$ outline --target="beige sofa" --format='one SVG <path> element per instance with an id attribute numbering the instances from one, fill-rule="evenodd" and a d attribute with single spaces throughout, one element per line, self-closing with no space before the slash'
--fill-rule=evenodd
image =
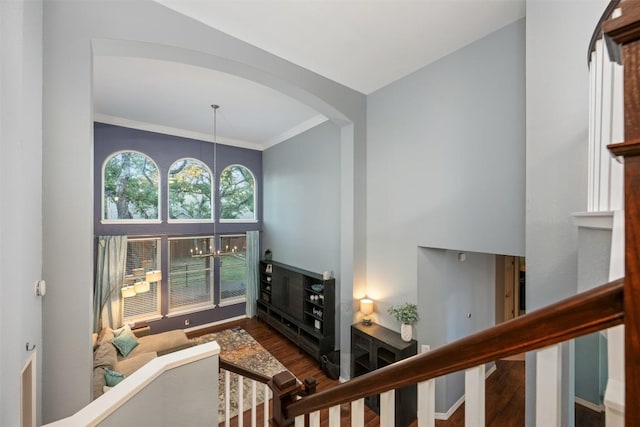
<path id="1" fill-rule="evenodd" d="M 161 355 L 186 348 L 192 345 L 183 330 L 175 330 L 149 335 L 149 327 L 132 331 L 136 338 L 137 344 L 125 358 L 112 342 L 115 336 L 113 329 L 106 327 L 98 335 L 94 334 L 93 379 L 93 399 L 103 394 L 106 386 L 105 373 L 106 368 L 120 373 L 129 376 L 139 368 L 154 358 Z"/>

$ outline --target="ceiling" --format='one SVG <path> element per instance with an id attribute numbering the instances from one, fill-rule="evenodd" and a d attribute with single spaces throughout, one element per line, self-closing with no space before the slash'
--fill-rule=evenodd
<path id="1" fill-rule="evenodd" d="M 167 7 L 364 94 L 369 94 L 524 16 L 525 8 L 524 0 L 211 0 L 155 0 Z M 232 75 L 187 65 L 141 58 L 104 56 L 95 58 L 94 69 L 95 118 L 99 121 L 200 139 L 213 140 L 213 114 L 209 104 L 219 104 L 216 135 L 219 142 L 256 149 L 265 149 L 319 124 L 326 119 L 310 108 L 274 90 Z"/>

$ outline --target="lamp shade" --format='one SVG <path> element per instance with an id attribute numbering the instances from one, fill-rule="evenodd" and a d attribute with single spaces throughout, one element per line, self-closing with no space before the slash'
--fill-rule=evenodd
<path id="1" fill-rule="evenodd" d="M 131 297 L 136 295 L 136 293 L 134 285 L 126 285 L 128 286 L 123 286 L 121 289 L 121 294 L 123 298 L 126 298 Z"/>
<path id="2" fill-rule="evenodd" d="M 162 279 L 162 273 L 159 269 L 154 271 L 150 271 L 146 272 L 145 277 L 146 282 L 152 283 L 161 281 Z"/>
<path id="3" fill-rule="evenodd" d="M 136 294 L 147 292 L 150 290 L 150 285 L 148 281 L 139 281 L 134 284 L 134 290 Z"/>
<path id="4" fill-rule="evenodd" d="M 361 300 L 360 301 L 360 312 L 364 314 L 365 316 L 369 315 L 373 313 L 373 301 L 370 299 L 366 298 Z"/>

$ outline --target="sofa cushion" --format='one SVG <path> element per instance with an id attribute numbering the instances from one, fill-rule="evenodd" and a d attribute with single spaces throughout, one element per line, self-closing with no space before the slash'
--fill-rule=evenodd
<path id="1" fill-rule="evenodd" d="M 93 369 L 93 399 L 97 398 L 104 393 L 103 388 L 106 384 L 105 373 L 105 367 L 97 367 Z"/>
<path id="2" fill-rule="evenodd" d="M 138 341 L 134 335 L 130 331 L 125 329 L 117 336 L 112 340 L 112 344 L 118 349 L 120 353 L 123 357 L 127 357 L 136 346 L 138 346 Z"/>
<path id="3" fill-rule="evenodd" d="M 190 346 L 190 342 L 187 337 L 184 331 L 178 329 L 151 335 L 145 336 L 138 338 L 139 345 L 130 353 L 129 357 L 130 357 L 149 352 L 156 352 L 159 356 L 170 352 Z"/>
<path id="4" fill-rule="evenodd" d="M 115 370 L 127 376 L 131 375 L 138 369 L 150 361 L 157 357 L 157 352 L 148 352 L 129 357 L 119 362 L 115 365 Z"/>
<path id="5" fill-rule="evenodd" d="M 104 342 L 98 346 L 94 353 L 93 360 L 93 364 L 94 368 L 99 367 L 107 367 L 113 369 L 118 361 L 117 353 L 116 349 L 111 342 Z"/>
<path id="6" fill-rule="evenodd" d="M 100 332 L 98 336 L 97 342 L 98 346 L 104 342 L 109 342 L 114 338 L 114 334 L 112 329 L 109 327 L 104 327 Z"/>

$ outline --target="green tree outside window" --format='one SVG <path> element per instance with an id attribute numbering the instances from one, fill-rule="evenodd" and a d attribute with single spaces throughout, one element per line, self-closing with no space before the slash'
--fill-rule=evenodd
<path id="1" fill-rule="evenodd" d="M 115 153 L 105 164 L 103 180 L 104 184 L 103 219 L 110 220 L 146 220 L 159 219 L 158 197 L 159 191 L 159 175 L 157 166 L 149 157 L 141 153 L 131 151 Z"/>
<path id="2" fill-rule="evenodd" d="M 220 175 L 220 218 L 231 220 L 255 220 L 255 212 L 254 208 L 255 202 L 255 180 L 253 175 L 250 170 L 243 166 L 239 165 L 231 165 L 224 169 Z"/>

